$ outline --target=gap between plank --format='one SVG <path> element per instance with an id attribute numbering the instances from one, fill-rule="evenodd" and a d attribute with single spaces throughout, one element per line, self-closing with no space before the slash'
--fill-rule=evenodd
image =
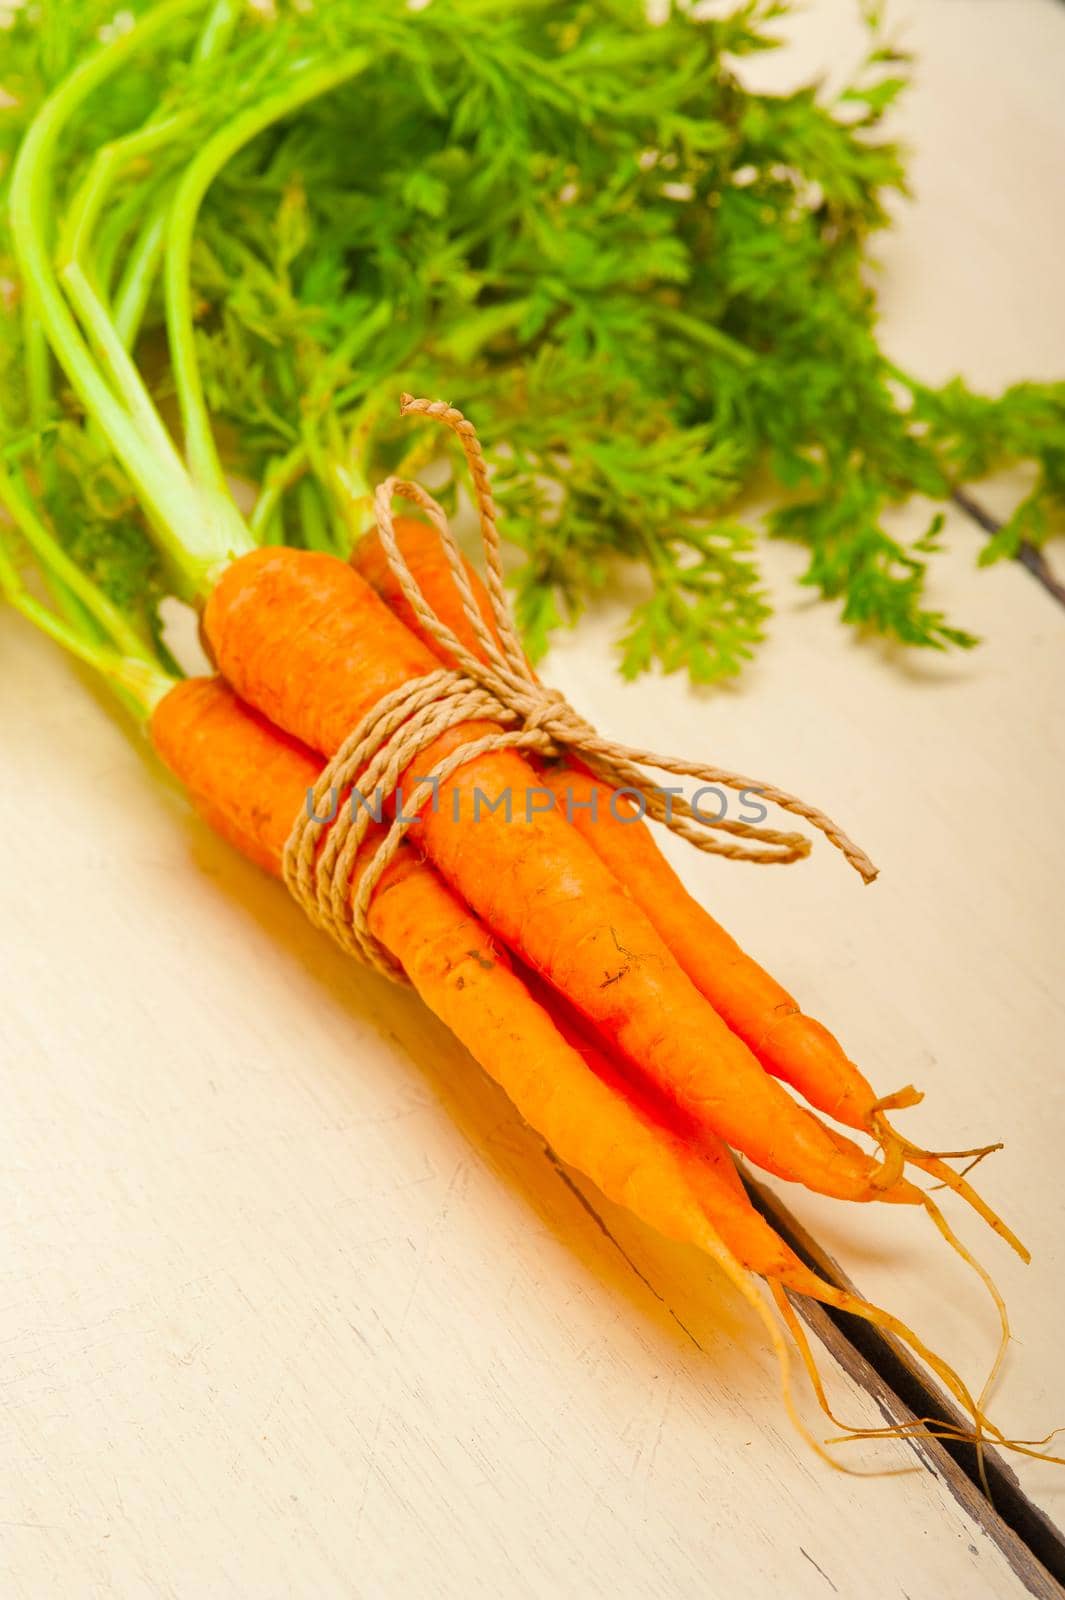
<path id="1" fill-rule="evenodd" d="M 991 1447 L 984 1448 L 984 1465 L 992 1500 L 988 1500 L 980 1481 L 975 1446 L 920 1437 L 908 1441 L 924 1466 L 943 1481 L 963 1510 L 1003 1554 L 1015 1574 L 1037 1600 L 1061 1600 L 1065 1595 L 1065 1534 L 1026 1496 L 1009 1464 Z M 855 1316 L 794 1296 L 795 1308 L 848 1375 L 869 1393 L 890 1425 L 926 1416 L 965 1427 L 968 1421 L 898 1341 Z M 742 1173 L 752 1203 L 807 1265 L 841 1289 L 860 1293 L 836 1261 L 822 1249 L 772 1192 Z"/>
<path id="2" fill-rule="evenodd" d="M 1035 579 L 1057 603 L 1065 607 L 1065 583 L 1054 574 L 1042 551 L 1027 541 L 1022 541 L 1015 558 Z M 957 489 L 952 492 L 952 501 L 989 536 L 995 536 L 1004 524 L 964 490 Z"/>

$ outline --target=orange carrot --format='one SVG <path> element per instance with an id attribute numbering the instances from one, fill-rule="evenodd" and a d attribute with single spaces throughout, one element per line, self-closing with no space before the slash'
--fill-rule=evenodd
<path id="1" fill-rule="evenodd" d="M 695 986 L 769 1073 L 794 1087 L 816 1110 L 879 1139 L 889 1163 L 881 1183 L 898 1174 L 907 1159 L 934 1175 L 960 1195 L 1024 1258 L 1028 1252 L 968 1183 L 935 1154 L 903 1139 L 885 1118 L 888 1107 L 914 1104 L 920 1097 L 912 1088 L 882 1101 L 828 1028 L 802 1011 L 792 996 L 690 895 L 657 846 L 651 830 L 640 819 L 634 805 L 571 758 L 552 764 L 539 763 L 541 782 L 554 794 L 560 810 L 640 907 Z M 399 548 L 428 605 L 472 655 L 482 652 L 436 528 L 412 518 L 395 518 L 393 528 Z M 376 530 L 365 535 L 352 554 L 353 565 L 400 619 L 444 664 L 453 665 L 445 648 L 425 632 L 389 562 Z M 475 569 L 462 562 L 473 599 L 491 636 L 500 643 L 488 594 Z M 997 1146 L 954 1153 L 979 1157 Z"/>
<path id="2" fill-rule="evenodd" d="M 777 1275 L 801 1292 L 810 1293 L 814 1278 L 749 1204 L 728 1151 L 716 1138 L 704 1138 L 697 1158 L 645 1108 L 637 1110 L 622 1078 L 599 1057 L 591 1071 L 472 913 L 413 850 L 404 848 L 384 872 L 369 907 L 371 930 L 402 967 L 425 1002 L 448 1025 L 562 1159 L 586 1173 L 603 1192 L 670 1237 L 705 1247 L 706 1220 L 712 1221 L 743 1266 L 762 1275 Z M 321 771 L 322 760 L 240 701 L 219 678 L 185 680 L 169 692 L 155 709 L 150 730 L 155 748 L 213 828 L 248 857 L 278 877 L 290 824 Z M 699 1203 L 682 1175 L 685 1167 L 701 1167 Z M 381 834 L 372 830 L 356 863 L 355 880 Z"/>
<path id="3" fill-rule="evenodd" d="M 769 1171 L 841 1199 L 919 1202 L 919 1193 L 901 1180 L 882 1195 L 875 1182 L 879 1168 L 859 1147 L 834 1136 L 772 1080 L 695 989 L 641 910 L 565 819 L 527 803 L 539 791 L 534 772 L 513 750 L 486 753 L 462 765 L 440 788 L 439 806 L 426 808 L 417 829 L 420 847 L 494 933 L 573 1000 L 608 1043 L 661 1084 L 702 1127 L 736 1146 Z M 238 693 L 281 727 L 329 757 L 382 696 L 437 668 L 435 659 L 348 565 L 326 555 L 270 547 L 243 555 L 224 570 L 207 602 L 203 624 L 218 666 Z M 417 774 L 495 726 L 481 721 L 452 729 L 423 752 L 414 765 Z M 509 821 L 500 807 L 508 793 L 527 809 Z"/>
<path id="4" fill-rule="evenodd" d="M 472 627 L 439 534 L 431 524 L 412 517 L 395 516 L 392 527 L 400 550 L 429 607 L 472 654 L 481 655 L 481 646 Z M 352 565 L 410 631 L 414 633 L 448 665 L 452 664 L 441 644 L 426 636 L 391 566 L 376 528 L 360 538 L 351 555 Z M 487 590 L 477 570 L 463 558 L 463 566 L 479 614 L 498 646 L 500 640 Z"/>

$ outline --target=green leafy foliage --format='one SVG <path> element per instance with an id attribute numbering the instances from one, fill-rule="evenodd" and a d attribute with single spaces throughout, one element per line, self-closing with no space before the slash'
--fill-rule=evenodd
<path id="1" fill-rule="evenodd" d="M 629 676 L 655 665 L 705 682 L 737 674 L 761 639 L 769 610 L 759 579 L 756 533 L 738 520 L 744 495 L 769 472 L 777 488 L 764 528 L 809 551 L 804 582 L 838 605 L 843 621 L 924 648 L 968 647 L 973 637 L 929 606 L 924 591 L 941 524 L 905 546 L 889 533 L 891 509 L 917 493 L 942 502 L 956 486 L 1010 461 L 1031 463 L 1035 486 L 984 554 L 990 560 L 1051 534 L 1065 507 L 1065 385 L 1021 385 L 994 399 L 972 394 L 960 381 L 935 391 L 898 372 L 879 349 L 867 243 L 905 183 L 901 154 L 880 123 L 905 86 L 909 64 L 872 25 L 868 54 L 842 93 L 756 94 L 744 86 L 743 57 L 776 46 L 773 23 L 789 8 L 772 0 L 751 0 L 707 21 L 682 4 L 653 26 L 641 0 L 438 0 L 415 10 L 398 0 L 323 0 L 240 9 L 208 48 L 203 42 L 227 6 L 188 12 L 82 107 L 61 148 L 55 235 L 101 144 L 164 116 L 174 129 L 150 156 L 118 167 L 88 258 L 104 306 L 118 303 L 150 221 L 211 135 L 305 64 L 366 44 L 369 65 L 341 89 L 314 99 L 240 149 L 206 193 L 191 259 L 196 351 L 206 402 L 228 464 L 263 490 L 253 522 L 257 537 L 344 551 L 367 518 L 368 488 L 386 470 L 414 471 L 443 443 L 437 430 L 397 419 L 401 389 L 448 398 L 474 418 L 487 445 L 508 538 L 523 552 L 514 574 L 518 614 L 535 654 L 590 601 L 622 582 L 633 606 L 619 645 Z M 8 439 L 31 439 L 44 505 L 70 549 L 121 603 L 150 612 L 164 581 L 122 471 L 59 377 L 44 398 L 33 393 L 32 331 L 15 315 L 0 336 L 0 406 Z M 116 24 L 98 0 L 17 15 L 5 42 L 0 162 L 8 163 L 48 90 Z M 175 382 L 157 264 L 148 272 L 135 359 L 160 409 L 170 419 Z M 21 297 L 7 239 L 0 273 Z"/>

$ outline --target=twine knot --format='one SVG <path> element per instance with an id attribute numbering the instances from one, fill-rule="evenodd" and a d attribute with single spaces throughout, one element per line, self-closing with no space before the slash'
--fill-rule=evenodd
<path id="1" fill-rule="evenodd" d="M 532 701 L 523 718 L 523 726 L 528 731 L 542 730 L 550 736 L 561 746 L 568 744 L 579 738 L 586 726 L 560 691 L 546 686 L 538 686 L 535 695 L 530 697 Z"/>
<path id="2" fill-rule="evenodd" d="M 390 475 L 377 489 L 374 500 L 378 533 L 388 564 L 425 636 L 451 664 L 406 682 L 375 705 L 326 766 L 289 836 L 283 856 L 284 880 L 312 919 L 326 928 L 341 945 L 395 980 L 406 976 L 369 930 L 369 910 L 375 889 L 410 828 L 429 804 L 437 805 L 445 784 L 459 767 L 495 750 L 521 749 L 547 760 L 571 756 L 608 786 L 635 798 L 640 815 L 653 818 L 704 852 L 762 864 L 785 864 L 805 857 L 812 847 L 806 835 L 710 814 L 651 780 L 650 768 L 709 788 L 747 791 L 807 821 L 833 844 L 868 884 L 878 873 L 869 859 L 826 814 L 776 786 L 718 767 L 603 740 L 557 689 L 541 684 L 521 647 L 506 595 L 495 507 L 484 457 L 473 425 L 454 406 L 403 395 L 401 414 L 429 416 L 453 430 L 461 441 L 474 486 L 492 622 L 485 621 L 443 507 L 417 484 Z M 421 508 L 437 530 L 478 651 L 470 651 L 430 606 L 401 552 L 394 530 L 392 504 L 399 497 Z M 467 723 L 492 724 L 490 731 L 479 731 L 417 779 L 413 794 L 396 794 L 412 764 L 449 729 Z M 394 806 L 394 819 L 386 825 L 380 808 L 384 799 Z"/>

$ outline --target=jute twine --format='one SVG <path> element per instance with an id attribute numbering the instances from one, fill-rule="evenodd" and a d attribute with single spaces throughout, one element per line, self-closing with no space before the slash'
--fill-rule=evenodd
<path id="1" fill-rule="evenodd" d="M 325 927 L 342 946 L 393 979 L 405 975 L 368 928 L 368 912 L 375 889 L 414 821 L 459 767 L 493 751 L 517 748 L 547 759 L 573 756 L 606 784 L 629 793 L 643 812 L 706 853 L 762 864 L 787 864 L 808 855 L 812 844 L 804 835 L 696 811 L 683 796 L 663 794 L 645 769 L 650 768 L 699 784 L 749 791 L 808 822 L 838 848 L 867 884 L 878 874 L 870 860 L 824 812 L 781 789 L 721 767 L 623 745 L 600 737 L 559 692 L 540 683 L 528 662 L 515 629 L 506 596 L 495 507 L 484 457 L 473 424 L 447 403 L 403 395 L 401 414 L 427 416 L 451 428 L 461 441 L 473 482 L 485 563 L 485 579 L 496 633 L 485 623 L 470 585 L 460 551 L 442 508 L 420 485 L 391 476 L 376 489 L 375 512 L 379 537 L 392 572 L 425 633 L 456 663 L 408 682 L 386 696 L 360 722 L 327 765 L 294 824 L 284 851 L 284 880 L 313 921 Z M 392 503 L 399 498 L 422 508 L 438 531 L 466 616 L 482 655 L 473 655 L 430 607 L 401 553 L 394 530 Z M 357 857 L 367 838 L 375 795 L 391 796 L 418 756 L 448 730 L 471 720 L 493 722 L 493 731 L 459 746 L 419 779 L 368 862 L 358 861 L 358 881 L 352 891 Z"/>

